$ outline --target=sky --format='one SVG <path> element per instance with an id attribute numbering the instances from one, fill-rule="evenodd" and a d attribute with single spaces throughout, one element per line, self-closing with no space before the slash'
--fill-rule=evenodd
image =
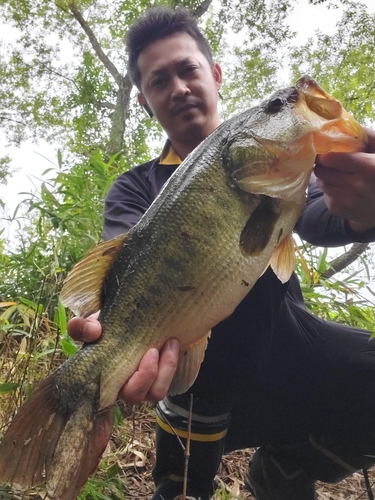
<path id="1" fill-rule="evenodd" d="M 33 191 L 39 186 L 42 173 L 56 163 L 57 152 L 56 148 L 40 140 L 38 144 L 34 144 L 30 141 L 22 144 L 21 148 L 5 148 L 5 141 L 0 131 L 0 156 L 8 154 L 13 158 L 12 168 L 16 171 L 6 186 L 0 186 L 0 197 L 6 204 L 5 214 L 12 215 L 17 205 L 24 197 L 18 193 Z M 313 35 L 317 29 L 327 34 L 332 34 L 335 30 L 335 26 L 341 15 L 340 10 L 327 10 L 326 3 L 319 5 L 310 5 L 307 0 L 299 0 L 290 18 L 290 24 L 293 30 L 297 32 L 296 43 L 304 44 L 308 37 Z M 375 0 L 366 0 L 362 2 L 366 4 L 370 12 L 375 12 Z M 12 38 L 12 31 L 2 27 L 1 32 L 1 37 L 7 36 L 8 40 Z M 9 225 L 7 231 L 11 231 Z"/>

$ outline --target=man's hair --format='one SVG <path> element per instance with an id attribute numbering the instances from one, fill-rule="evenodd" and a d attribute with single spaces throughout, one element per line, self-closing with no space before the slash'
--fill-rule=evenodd
<path id="1" fill-rule="evenodd" d="M 186 33 L 192 37 L 196 42 L 199 49 L 211 65 L 213 64 L 213 58 L 211 48 L 208 41 L 199 29 L 195 18 L 186 9 L 180 8 L 174 10 L 170 8 L 157 7 L 149 10 L 131 26 L 127 34 L 126 41 L 126 46 L 128 54 L 128 67 L 132 81 L 141 90 L 141 75 L 138 66 L 137 61 L 140 54 L 146 47 L 155 42 L 169 36 L 179 33 Z"/>

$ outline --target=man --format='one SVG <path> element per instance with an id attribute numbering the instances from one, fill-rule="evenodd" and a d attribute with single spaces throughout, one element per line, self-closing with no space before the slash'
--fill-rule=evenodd
<path id="1" fill-rule="evenodd" d="M 165 398 L 157 405 L 157 457 L 153 475 L 156 485 L 154 500 L 172 500 L 181 493 L 184 467 L 183 451 L 170 425 L 184 441 L 191 392 L 194 396 L 191 450 L 188 479 L 188 495 L 205 500 L 210 498 L 214 490 L 214 478 L 223 453 L 239 448 L 260 446 L 249 466 L 249 488 L 258 500 L 315 500 L 315 480 L 337 481 L 357 470 L 371 466 L 375 455 L 374 411 L 375 407 L 375 346 L 368 342 L 368 333 L 321 321 L 306 312 L 296 276 L 283 286 L 269 269 L 230 317 L 215 327 L 197 380 L 186 394 Z M 167 133 L 168 140 L 160 157 L 121 175 L 114 183 L 106 199 L 104 236 L 111 239 L 136 224 L 180 162 L 220 124 L 216 97 L 222 81 L 221 68 L 213 62 L 209 45 L 187 12 L 179 10 L 153 9 L 132 26 L 128 35 L 129 70 L 139 91 L 138 100 L 156 118 Z M 321 245 L 340 245 L 354 241 L 373 241 L 375 237 L 375 155 L 375 133 L 369 130 L 370 148 L 368 153 L 323 155 L 316 166 L 317 184 L 312 182 L 308 201 L 296 228 L 303 238 Z M 154 349 L 145 354 L 138 370 L 122 389 L 121 396 L 133 404 L 144 399 L 157 401 L 165 397 L 177 363 L 178 341 L 171 339 L 159 354 Z M 94 317 L 84 321 L 76 318 L 70 322 L 69 329 L 72 337 L 89 341 L 100 335 L 100 326 Z"/>

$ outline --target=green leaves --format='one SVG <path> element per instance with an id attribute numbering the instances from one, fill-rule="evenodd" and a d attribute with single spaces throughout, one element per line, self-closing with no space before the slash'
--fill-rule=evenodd
<path id="1" fill-rule="evenodd" d="M 16 390 L 19 384 L 17 383 L 0 383 L 0 394 L 1 394 L 14 391 Z"/>
<path id="2" fill-rule="evenodd" d="M 375 335 L 375 312 L 371 303 L 374 293 L 371 289 L 371 280 L 364 278 L 363 274 L 369 276 L 371 272 L 365 259 L 363 258 L 340 273 L 333 273 L 329 279 L 323 279 L 331 270 L 331 263 L 341 259 L 332 257 L 333 250 L 321 249 L 308 244 L 297 247 L 297 272 L 299 276 L 304 297 L 307 307 L 315 314 L 325 319 L 342 323 L 365 329 Z M 349 254 L 346 248 L 341 250 L 340 254 Z"/>
<path id="3" fill-rule="evenodd" d="M 41 305 L 52 317 L 59 308 L 57 298 L 66 272 L 91 248 L 101 240 L 103 201 L 115 177 L 129 168 L 148 159 L 159 151 L 164 136 L 155 121 L 144 117 L 127 85 L 126 62 L 123 41 L 127 26 L 155 2 L 144 0 L 109 2 L 86 0 L 75 1 L 73 10 L 69 0 L 50 2 L 43 0 L 11 0 L 0 5 L 0 17 L 14 29 L 12 42 L 0 45 L 0 97 L 3 109 L 1 124 L 9 140 L 19 144 L 27 137 L 42 138 L 60 144 L 55 165 L 45 173 L 39 193 L 28 193 L 13 215 L 21 229 L 16 241 L 4 243 L 0 250 L 0 293 L 3 298 L 16 299 L 21 296 Z M 220 0 L 199 19 L 224 70 L 224 83 L 220 105 L 222 117 L 226 118 L 249 107 L 277 88 L 285 85 L 279 71 L 281 67 L 293 69 L 295 80 L 303 72 L 308 72 L 345 104 L 362 121 L 374 118 L 374 88 L 372 70 L 375 34 L 374 15 L 368 14 L 363 5 L 343 0 L 344 11 L 335 36 L 329 37 L 320 32 L 304 46 L 290 50 L 293 34 L 288 24 L 288 15 L 293 5 L 291 0 L 281 2 Z M 299 267 L 304 286 L 314 287 L 326 264 L 326 255 L 323 251 L 319 262 L 314 262 L 315 271 L 309 271 L 307 263 Z M 170 0 L 162 3 L 174 7 L 182 5 L 195 12 L 203 5 L 201 0 Z M 8 158 L 0 166 L 5 180 L 8 173 Z M 61 315 L 56 313 L 57 324 Z"/>
<path id="4" fill-rule="evenodd" d="M 342 17 L 338 24 L 336 33 L 330 37 L 318 32 L 305 46 L 296 48 L 292 53 L 292 60 L 293 78 L 297 79 L 302 73 L 307 73 L 316 78 L 322 87 L 343 103 L 344 107 L 354 115 L 359 122 L 370 124 L 375 119 L 375 87 L 372 69 L 375 46 L 375 14 L 369 14 L 363 4 L 346 0 L 342 2 L 344 9 Z"/>

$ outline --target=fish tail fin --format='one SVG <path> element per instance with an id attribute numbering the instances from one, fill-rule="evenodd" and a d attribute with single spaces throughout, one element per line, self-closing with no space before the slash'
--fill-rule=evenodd
<path id="1" fill-rule="evenodd" d="M 0 445 L 0 481 L 12 484 L 15 483 L 22 487 L 32 487 L 45 481 L 55 448 L 69 415 L 60 414 L 56 412 L 51 395 L 51 389 L 53 382 L 52 376 L 41 383 L 14 418 L 5 435 Z"/>
<path id="2" fill-rule="evenodd" d="M 49 499 L 74 500 L 90 474 L 97 466 L 109 440 L 113 423 L 113 408 L 111 407 L 96 413 L 94 406 L 90 401 L 84 401 L 72 412 L 63 410 L 55 391 L 56 376 L 53 374 L 39 385 L 17 414 L 10 425 L 0 445 L 0 482 L 16 484 L 24 488 L 29 488 L 46 482 Z"/>
<path id="3" fill-rule="evenodd" d="M 48 476 L 47 489 L 49 498 L 59 500 L 74 500 L 90 475 L 95 470 L 106 447 L 111 434 L 113 423 L 113 406 L 95 414 L 89 401 L 85 401 L 69 419 L 61 435 L 52 460 L 50 472 Z"/>

